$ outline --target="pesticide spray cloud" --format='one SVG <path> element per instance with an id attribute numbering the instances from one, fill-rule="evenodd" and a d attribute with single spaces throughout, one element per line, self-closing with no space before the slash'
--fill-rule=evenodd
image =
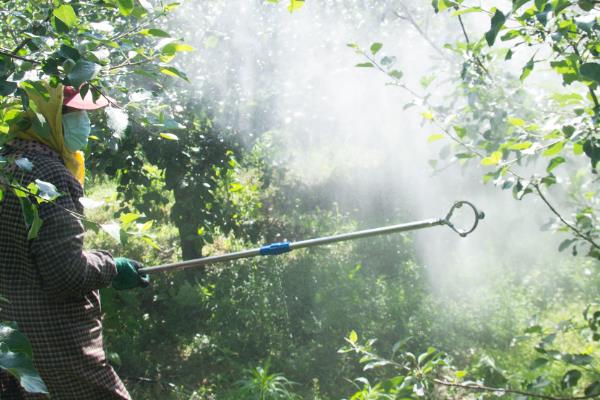
<path id="1" fill-rule="evenodd" d="M 259 1 L 234 0 L 230 1 L 191 1 L 183 4 L 173 22 L 174 26 L 184 27 L 188 33 L 184 39 L 199 50 L 187 57 L 181 66 L 191 78 L 199 96 L 211 99 L 223 125 L 230 125 L 234 120 L 238 130 L 249 137 L 271 129 L 284 137 L 293 173 L 308 183 L 326 188 L 333 200 L 343 204 L 349 200 L 365 209 L 376 209 L 382 200 L 393 209 L 410 210 L 410 219 L 443 217 L 454 200 L 470 200 L 486 212 L 486 219 L 472 236 L 463 240 L 446 228 L 436 228 L 415 234 L 418 255 L 430 274 L 432 289 L 441 296 L 460 297 L 477 305 L 495 294 L 494 278 L 489 269 L 492 265 L 510 270 L 519 285 L 530 266 L 547 259 L 546 254 L 556 257 L 556 244 L 560 239 L 538 229 L 550 217 L 542 206 L 531 199 L 519 202 L 492 186 L 481 186 L 481 170 L 451 166 L 434 175 L 427 160 L 436 158 L 444 143 L 427 143 L 426 137 L 439 131 L 423 123 L 419 107 L 403 108 L 416 99 L 400 87 L 386 85 L 390 80 L 374 68 L 356 68 L 355 64 L 366 62 L 347 45 L 355 42 L 367 49 L 374 42 L 384 43 L 380 53 L 387 55 L 403 73 L 407 86 L 418 89 L 423 76 L 433 77 L 442 97 L 444 76 L 436 75 L 445 59 L 441 49 L 432 47 L 430 38 L 443 38 L 448 41 L 461 35 L 460 28 L 446 17 L 434 14 L 429 5 L 419 1 L 404 1 L 401 7 L 394 1 L 308 1 L 301 10 L 290 15 L 285 4 L 276 5 Z M 396 215 L 389 215 L 388 222 L 399 222 Z"/>

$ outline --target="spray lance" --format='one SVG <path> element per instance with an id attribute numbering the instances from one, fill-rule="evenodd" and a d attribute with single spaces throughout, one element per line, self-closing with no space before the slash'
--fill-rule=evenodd
<path id="1" fill-rule="evenodd" d="M 480 220 L 484 219 L 485 214 L 468 201 L 456 201 L 444 218 L 431 219 L 353 232 L 293 242 L 278 242 L 265 245 L 259 248 L 250 249 L 221 255 L 212 256 L 180 262 L 144 268 L 140 269 L 140 273 L 153 273 L 199 267 L 219 262 L 223 262 L 237 259 L 284 254 L 296 249 L 306 248 L 362 238 L 421 229 L 442 225 L 447 226 L 462 237 L 466 236 L 476 229 Z M 452 221 L 454 212 L 464 206 L 470 207 L 474 214 L 474 220 L 472 226 L 467 229 L 458 228 Z"/>

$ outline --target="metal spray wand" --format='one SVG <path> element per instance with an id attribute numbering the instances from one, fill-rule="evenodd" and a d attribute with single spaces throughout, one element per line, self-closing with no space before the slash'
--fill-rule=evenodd
<path id="1" fill-rule="evenodd" d="M 480 220 L 484 219 L 485 216 L 483 212 L 478 210 L 473 204 L 467 201 L 457 201 L 453 205 L 445 217 L 443 218 L 425 220 L 390 226 L 370 229 L 354 232 L 305 240 L 294 242 L 280 242 L 268 244 L 261 247 L 222 255 L 212 256 L 180 262 L 144 268 L 140 269 L 140 273 L 152 273 L 191 268 L 203 266 L 219 262 L 223 262 L 237 259 L 261 256 L 277 255 L 289 252 L 296 249 L 311 247 L 368 237 L 415 230 L 427 228 L 440 225 L 446 225 L 457 233 L 463 238 L 475 230 Z M 457 228 L 451 221 L 454 211 L 462 207 L 464 205 L 471 208 L 475 217 L 473 225 L 467 230 Z"/>

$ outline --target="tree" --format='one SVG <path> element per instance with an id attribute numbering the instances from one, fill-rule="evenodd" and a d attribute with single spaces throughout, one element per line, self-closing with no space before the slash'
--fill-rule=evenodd
<path id="1" fill-rule="evenodd" d="M 358 67 L 374 67 L 387 75 L 395 85 L 409 92 L 422 107 L 424 121 L 444 133 L 429 136 L 431 142 L 446 138 L 451 143 L 440 153 L 442 160 L 473 165 L 474 160 L 485 170 L 484 183 L 490 182 L 504 190 L 511 189 L 517 201 L 529 194 L 537 196 L 556 220 L 551 226 L 558 231 L 568 232 L 572 235 L 559 246 L 560 251 L 570 248 L 573 254 L 583 253 L 600 260 L 598 212 L 600 205 L 593 186 L 597 181 L 597 164 L 600 159 L 597 125 L 600 111 L 597 93 L 599 78 L 597 19 L 588 13 L 596 3 L 581 2 L 574 4 L 567 1 L 513 1 L 513 8 L 505 13 L 494 7 L 488 10 L 468 1 L 434 0 L 433 5 L 436 12 L 451 12 L 461 27 L 464 40 L 444 45 L 462 62 L 456 82 L 450 94 L 440 98 L 430 87 L 431 79 L 424 80 L 421 92 L 408 86 L 401 71 L 394 68 L 391 58 L 378 56 L 383 43 L 373 43 L 367 51 L 356 44 L 350 46 L 369 60 Z M 544 64 L 555 71 L 562 80 L 565 90 L 552 91 L 540 96 L 525 84 L 529 76 Z M 474 40 L 462 20 L 469 14 L 490 16 L 490 27 L 483 37 Z M 519 78 L 515 77 L 505 65 L 519 51 L 530 59 L 521 67 Z M 568 197 L 574 209 L 569 217 L 552 197 Z M 418 27 L 405 5 L 398 13 Z M 588 169 L 582 169 L 580 160 L 583 156 L 589 160 Z M 438 77 L 443 71 L 452 73 L 454 67 L 450 64 L 432 78 Z M 494 46 L 503 41 L 510 46 L 499 51 Z M 443 47 L 427 36 L 429 42 L 439 51 Z"/>
<path id="2" fill-rule="evenodd" d="M 600 108 L 598 98 L 599 70 L 597 3 L 592 1 L 540 1 L 513 0 L 510 9 L 482 8 L 480 2 L 441 0 L 432 0 L 435 13 L 450 13 L 461 30 L 462 39 L 445 45 L 430 37 L 425 39 L 442 54 L 447 48 L 461 65 L 455 70 L 451 64 L 443 72 L 456 71 L 449 95 L 438 96 L 428 88 L 431 79 L 423 81 L 421 90 L 412 89 L 390 60 L 378 54 L 384 44 L 376 42 L 366 50 L 356 44 L 349 45 L 368 60 L 357 65 L 363 68 L 375 68 L 387 75 L 393 83 L 414 96 L 416 104 L 421 106 L 424 121 L 442 132 L 430 135 L 429 141 L 446 140 L 450 142 L 432 164 L 436 169 L 441 161 L 484 169 L 483 181 L 511 191 L 517 201 L 528 195 L 537 196 L 554 218 L 553 229 L 572 235 L 559 245 L 559 252 L 570 248 L 574 255 L 582 253 L 597 260 L 600 256 L 598 213 L 600 209 L 596 191 Z M 388 379 L 379 378 L 376 384 L 364 379 L 360 381 L 362 389 L 355 398 L 377 392 L 380 397 L 402 395 L 411 398 L 439 397 L 440 392 L 462 396 L 468 391 L 552 399 L 597 397 L 600 393 L 600 385 L 594 360 L 586 351 L 598 343 L 596 304 L 591 304 L 584 311 L 583 318 L 572 318 L 553 327 L 531 322 L 524 336 L 536 355 L 527 372 L 501 370 L 490 357 L 482 356 L 463 370 L 456 369 L 450 357 L 434 348 L 418 356 L 408 352 L 396 352 L 390 357 L 381 357 L 373 351 L 371 341 L 360 345 L 355 334 L 346 339 L 350 345 L 342 351 L 360 353 L 366 369 L 388 367 L 397 371 Z M 541 94 L 528 84 L 538 70 L 543 74 L 545 69 L 554 71 L 564 86 Z M 489 29 L 480 37 L 468 29 L 465 19 L 469 16 L 489 20 Z M 405 5 L 401 4 L 398 14 L 425 36 Z M 526 58 L 515 77 L 508 64 L 516 54 Z M 580 343 L 573 352 L 564 350 L 569 341 Z M 499 43 L 506 43 L 509 47 L 498 49 Z"/>

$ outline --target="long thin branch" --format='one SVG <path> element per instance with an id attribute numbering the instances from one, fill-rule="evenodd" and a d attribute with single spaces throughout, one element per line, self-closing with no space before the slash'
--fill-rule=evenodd
<path id="1" fill-rule="evenodd" d="M 418 23 L 413 19 L 412 14 L 406 5 L 401 1 L 399 4 L 403 11 L 404 15 L 396 11 L 394 14 L 399 18 L 408 21 L 413 27 L 428 43 L 443 59 L 449 60 L 447 54 L 441 49 L 437 45 L 422 29 Z"/>
<path id="2" fill-rule="evenodd" d="M 424 100 L 424 97 L 413 90 L 409 88 L 409 87 L 402 83 L 396 78 L 394 78 L 394 85 L 398 86 L 402 88 L 408 92 L 413 96 L 420 99 Z M 370 57 L 368 53 L 364 52 L 362 52 L 363 56 L 372 63 L 375 68 L 382 72 L 386 75 L 389 76 L 389 74 L 374 58 Z"/>
<path id="3" fill-rule="evenodd" d="M 564 217 L 559 213 L 542 192 L 540 187 L 538 183 L 533 183 L 532 185 L 536 190 L 539 196 L 542 200 L 553 213 L 558 218 L 559 218 L 562 223 L 574 232 L 577 236 L 591 244 L 591 245 L 597 249 L 600 249 L 600 245 L 599 245 L 590 237 L 581 232 L 579 229 L 564 219 Z"/>
<path id="4" fill-rule="evenodd" d="M 121 64 L 116 65 L 109 68 L 110 71 L 126 67 L 134 66 L 148 63 L 154 61 L 154 60 L 150 58 L 151 59 L 139 60 L 141 61 L 131 62 L 129 59 L 128 61 Z"/>
<path id="5" fill-rule="evenodd" d="M 14 54 L 12 51 L 4 49 L 0 49 L 0 55 L 4 55 L 11 58 L 16 59 L 38 65 L 43 64 L 39 61 L 35 60 L 24 57 Z"/>
<path id="6" fill-rule="evenodd" d="M 13 55 L 17 54 L 19 51 L 31 41 L 31 38 L 26 38 L 13 49 L 12 52 Z"/>
<path id="7" fill-rule="evenodd" d="M 461 15 L 458 15 L 458 20 L 460 24 L 461 28 L 462 31 L 466 41 L 467 45 L 470 46 L 470 40 L 467 32 Z M 486 74 L 491 80 L 493 78 L 487 69 L 483 64 L 481 60 L 478 56 L 472 55 L 475 60 L 477 64 Z"/>
<path id="8" fill-rule="evenodd" d="M 597 117 L 600 112 L 600 103 L 596 94 L 592 86 L 588 86 L 588 89 L 590 93 L 592 99 L 594 103 L 594 111 Z M 573 43 L 573 42 L 569 40 L 569 44 L 570 44 L 574 52 L 579 59 L 580 63 L 583 63 L 584 60 L 579 51 L 578 46 L 579 43 Z"/>
<path id="9" fill-rule="evenodd" d="M 458 387 L 463 389 L 470 390 L 490 392 L 499 392 L 511 394 L 515 394 L 527 396 L 541 399 L 550 400 L 578 400 L 589 399 L 599 397 L 596 395 L 581 396 L 569 397 L 561 397 L 539 394 L 517 390 L 502 388 L 495 388 L 482 385 L 470 384 L 463 384 L 451 382 L 446 381 L 438 379 L 432 380 L 437 384 L 449 387 Z"/>

